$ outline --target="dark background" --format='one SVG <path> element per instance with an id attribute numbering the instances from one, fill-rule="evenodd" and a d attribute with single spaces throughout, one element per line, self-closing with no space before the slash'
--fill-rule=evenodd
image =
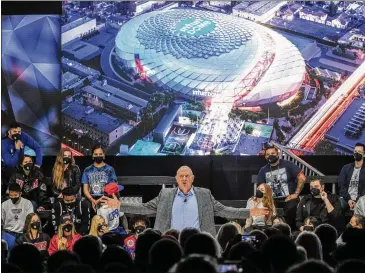
<path id="1" fill-rule="evenodd" d="M 264 157 L 260 156 L 162 156 L 106 156 L 106 163 L 114 167 L 116 172 L 117 176 L 175 176 L 178 168 L 183 165 L 187 165 L 192 168 L 195 178 L 194 185 L 211 189 L 214 196 L 217 200 L 247 200 L 252 196 L 253 190 L 253 186 L 251 182 L 251 175 L 257 175 L 262 166 L 266 164 Z M 342 166 L 353 161 L 353 157 L 343 156 L 304 156 L 303 159 L 326 175 L 339 175 Z M 143 196 L 143 201 L 148 201 L 157 196 L 161 188 L 158 186 L 127 186 L 121 195 L 128 196 Z M 55 161 L 55 156 L 44 156 L 42 170 L 45 176 L 51 176 L 53 165 Z M 76 162 L 82 171 L 86 167 L 92 163 L 91 157 L 76 157 Z M 308 193 L 308 184 L 303 191 Z M 329 183 L 328 189 L 330 192 L 331 186 Z"/>

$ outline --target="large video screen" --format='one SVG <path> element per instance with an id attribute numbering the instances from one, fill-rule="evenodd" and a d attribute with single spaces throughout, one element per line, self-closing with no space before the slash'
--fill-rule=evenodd
<path id="1" fill-rule="evenodd" d="M 357 142 L 365 143 L 365 4 L 358 1 L 315 2 L 291 1 L 121 1 L 117 2 L 63 1 L 63 12 L 60 30 L 61 65 L 59 94 L 61 98 L 58 120 L 60 125 L 57 137 L 64 146 L 70 147 L 79 155 L 89 155 L 92 145 L 99 143 L 106 147 L 106 154 L 114 155 L 258 155 L 266 143 L 273 142 L 289 148 L 301 154 L 351 154 Z"/>

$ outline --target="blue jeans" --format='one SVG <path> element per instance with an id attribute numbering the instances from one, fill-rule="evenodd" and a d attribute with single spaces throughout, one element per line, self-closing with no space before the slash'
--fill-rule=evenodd
<path id="1" fill-rule="evenodd" d="M 31 202 L 33 206 L 33 211 L 36 212 L 38 208 L 38 204 L 37 203 L 35 200 L 31 200 Z"/>

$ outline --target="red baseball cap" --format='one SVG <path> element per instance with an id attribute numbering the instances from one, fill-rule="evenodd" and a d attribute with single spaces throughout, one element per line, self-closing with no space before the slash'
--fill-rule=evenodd
<path id="1" fill-rule="evenodd" d="M 124 188 L 123 186 L 118 184 L 114 182 L 110 183 L 109 183 L 104 187 L 104 191 L 106 194 L 112 196 L 110 195 L 116 194 L 123 190 Z"/>

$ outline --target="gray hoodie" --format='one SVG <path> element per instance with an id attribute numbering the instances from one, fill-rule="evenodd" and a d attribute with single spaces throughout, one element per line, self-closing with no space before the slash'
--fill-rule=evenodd
<path id="1" fill-rule="evenodd" d="M 28 214 L 33 212 L 33 207 L 31 201 L 21 197 L 17 204 L 13 204 L 10 199 L 2 203 L 2 208 L 1 219 L 4 230 L 17 233 L 23 233 L 24 226 L 26 217 Z"/>

